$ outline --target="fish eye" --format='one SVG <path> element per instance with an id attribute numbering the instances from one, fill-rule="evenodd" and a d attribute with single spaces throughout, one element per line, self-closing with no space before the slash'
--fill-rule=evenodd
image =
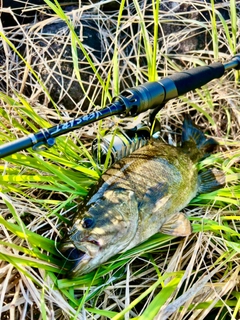
<path id="1" fill-rule="evenodd" d="M 94 226 L 95 222 L 94 218 L 90 217 L 86 217 L 82 219 L 82 226 L 84 229 L 88 229 Z"/>

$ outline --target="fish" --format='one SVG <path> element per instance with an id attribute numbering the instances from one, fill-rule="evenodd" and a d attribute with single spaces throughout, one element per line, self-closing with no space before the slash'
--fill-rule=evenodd
<path id="1" fill-rule="evenodd" d="M 189 236 L 192 232 L 192 226 L 187 216 L 180 211 L 187 206 L 191 200 L 201 193 L 206 193 L 218 189 L 225 185 L 225 174 L 217 169 L 210 169 L 199 173 L 197 164 L 202 159 L 210 155 L 218 143 L 212 138 L 207 139 L 204 134 L 192 121 L 190 117 L 186 115 L 182 128 L 182 139 L 181 146 L 172 146 L 158 139 L 153 139 L 146 145 L 112 165 L 102 176 L 97 186 L 93 189 L 82 203 L 67 234 L 61 241 L 58 249 L 65 259 L 73 263 L 68 277 L 74 277 L 88 273 L 96 268 L 118 253 L 127 251 L 148 239 L 153 235 L 159 232 L 175 236 Z"/>

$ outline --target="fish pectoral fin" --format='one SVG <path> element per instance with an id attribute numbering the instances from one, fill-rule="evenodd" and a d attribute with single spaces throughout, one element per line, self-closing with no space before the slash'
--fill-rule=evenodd
<path id="1" fill-rule="evenodd" d="M 190 222 L 184 213 L 177 213 L 166 221 L 162 226 L 159 231 L 159 232 L 170 235 L 175 236 L 187 236 L 191 234 L 192 232 L 192 227 Z"/>

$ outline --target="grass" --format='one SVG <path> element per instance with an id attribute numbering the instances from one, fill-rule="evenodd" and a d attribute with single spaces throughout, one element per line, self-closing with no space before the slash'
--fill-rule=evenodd
<path id="1" fill-rule="evenodd" d="M 189 112 L 200 127 L 219 142 L 218 151 L 199 163 L 199 169 L 204 170 L 212 166 L 225 171 L 227 182 L 225 187 L 212 193 L 199 195 L 184 210 L 193 224 L 193 234 L 186 238 L 176 238 L 158 233 L 139 246 L 116 256 L 93 272 L 70 280 L 67 276 L 68 265 L 56 250 L 56 244 L 71 221 L 78 204 L 87 194 L 92 185 L 97 182 L 101 174 L 90 153 L 90 144 L 99 131 L 103 132 L 110 126 L 126 125 L 138 119 L 107 120 L 57 138 L 55 146 L 50 149 L 35 152 L 31 149 L 11 155 L 0 161 L 1 223 L 0 240 L 0 278 L 1 284 L 0 311 L 2 319 L 115 319 L 205 319 L 238 320 L 240 315 L 239 274 L 240 266 L 239 255 L 240 251 L 239 238 L 240 217 L 239 213 L 240 185 L 240 142 L 239 130 L 240 122 L 238 73 L 231 71 L 217 81 L 177 99 L 170 101 L 161 112 L 162 137 L 166 142 L 179 143 L 183 114 Z M 2 43 L 1 50 L 5 50 L 6 58 L 5 68 L 1 67 L 0 144 L 4 143 L 82 114 L 98 105 L 105 106 L 121 89 L 171 74 L 184 68 L 189 68 L 216 60 L 225 61 L 238 51 L 237 7 L 240 1 L 230 1 L 225 7 L 229 14 L 229 19 L 224 19 L 220 4 L 192 2 L 191 12 L 202 17 L 201 22 L 183 13 L 170 14 L 161 10 L 161 2 L 148 3 L 135 1 L 131 4 L 123 1 L 119 11 L 108 15 L 100 10 L 90 15 L 96 16 L 103 38 L 104 52 L 102 61 L 96 61 L 88 47 L 84 47 L 74 29 L 80 17 L 89 18 L 89 5 L 75 10 L 73 15 L 64 12 L 56 1 L 52 2 L 45 0 L 47 9 L 49 5 L 53 11 L 47 19 L 30 26 L 19 26 L 15 29 L 1 28 Z M 61 51 L 54 67 L 50 67 L 34 41 L 43 37 L 39 30 L 58 19 L 65 21 L 66 28 L 60 38 L 64 37 L 71 47 L 74 71 L 71 81 L 76 78 L 85 95 L 82 101 L 74 102 L 71 111 L 61 104 L 61 97 L 68 94 L 60 84 L 60 101 L 53 101 L 47 81 L 42 81 L 35 66 L 45 65 L 51 77 L 58 79 L 54 70 L 63 56 Z M 86 58 L 86 66 L 92 70 L 92 82 L 87 87 L 76 57 L 80 48 Z M 181 51 L 181 45 L 191 46 L 193 32 L 197 35 L 202 32 L 207 40 L 203 47 L 185 52 Z M 15 32 L 22 34 L 28 47 L 28 55 L 23 56 Z M 174 28 L 175 32 L 167 36 L 165 32 L 167 24 Z M 28 97 L 23 94 L 24 85 L 33 89 Z M 96 88 L 91 95 L 88 88 L 92 86 Z M 84 100 L 88 105 L 88 110 L 84 110 Z M 48 102 L 52 101 L 53 108 L 48 108 Z M 205 17 L 210 13 L 210 23 Z"/>

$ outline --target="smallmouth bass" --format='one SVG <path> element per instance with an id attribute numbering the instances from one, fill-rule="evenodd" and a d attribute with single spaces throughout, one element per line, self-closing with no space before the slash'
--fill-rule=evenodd
<path id="1" fill-rule="evenodd" d="M 225 184 L 225 178 L 223 173 L 215 169 L 199 173 L 197 169 L 197 163 L 211 151 L 218 144 L 212 139 L 207 139 L 202 132 L 192 123 L 191 118 L 185 118 L 183 125 L 182 140 L 182 147 L 171 146 L 158 140 L 153 140 L 147 145 L 135 151 L 127 157 L 120 160 L 104 173 L 97 187 L 97 191 L 91 193 L 81 206 L 66 237 L 62 240 L 58 249 L 65 258 L 73 262 L 73 267 L 70 273 L 72 277 L 90 272 L 118 252 L 125 251 L 143 242 L 156 233 L 160 232 L 177 236 L 186 236 L 192 233 L 191 223 L 184 214 L 180 212 L 198 193 L 209 192 L 221 187 Z"/>

